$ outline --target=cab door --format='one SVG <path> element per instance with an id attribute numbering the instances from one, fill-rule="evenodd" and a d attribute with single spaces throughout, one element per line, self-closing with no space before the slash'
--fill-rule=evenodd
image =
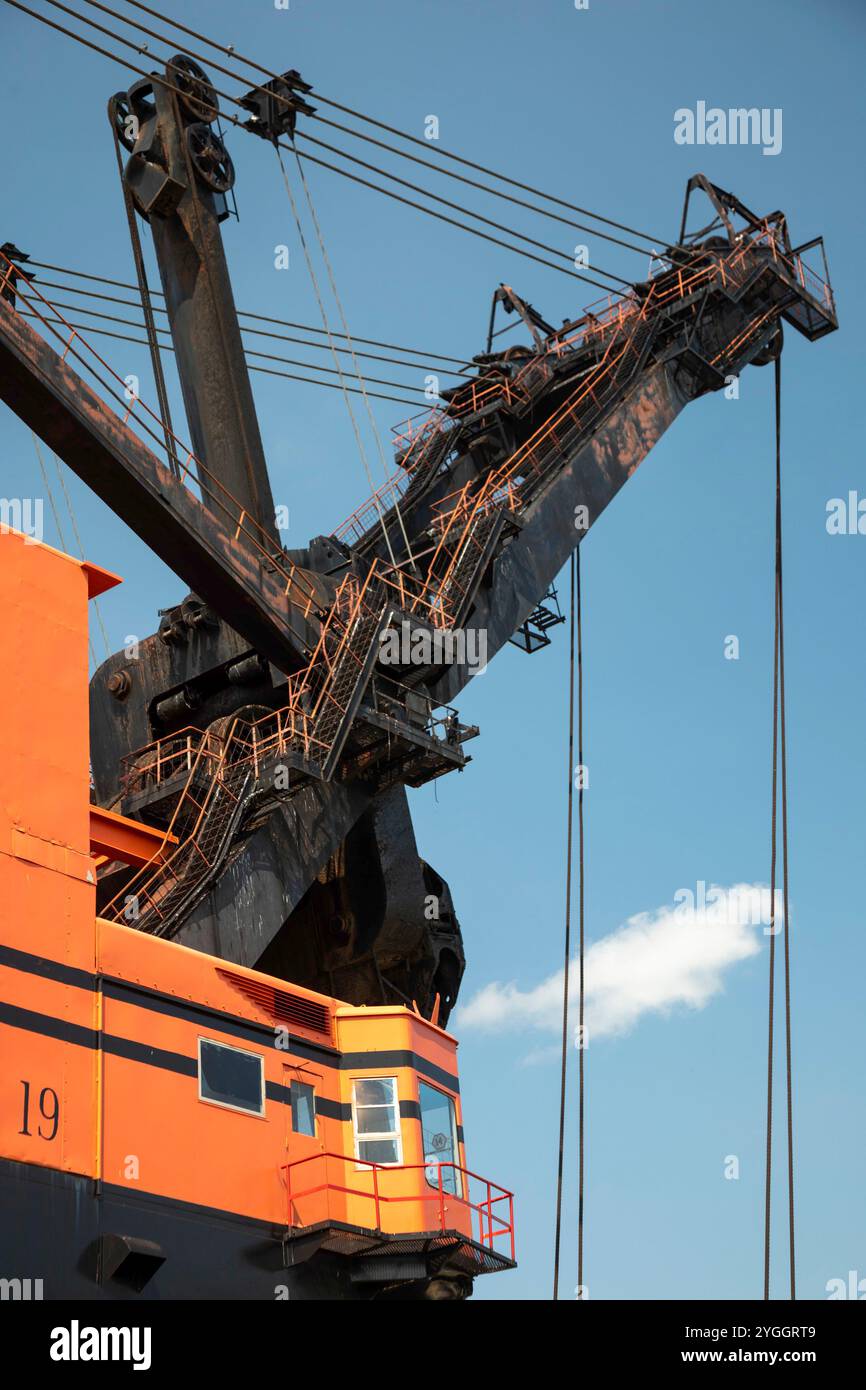
<path id="1" fill-rule="evenodd" d="M 322 1094 L 323 1074 L 301 1061 L 293 1063 L 283 1062 L 283 1083 L 285 1094 L 285 1152 L 287 1195 L 292 1225 L 308 1226 L 328 1216 L 327 1172 L 324 1145 L 322 1118 L 317 1112 L 317 1100 Z"/>

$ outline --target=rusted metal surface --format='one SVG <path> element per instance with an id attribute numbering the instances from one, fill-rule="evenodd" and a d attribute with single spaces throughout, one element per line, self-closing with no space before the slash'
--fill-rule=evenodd
<path id="1" fill-rule="evenodd" d="M 162 616 L 159 631 L 141 643 L 133 661 L 119 652 L 99 669 L 90 686 L 94 781 L 98 800 L 165 826 L 184 788 L 128 778 L 131 750 L 173 743 L 187 725 L 191 742 L 243 715 L 256 730 L 288 711 L 292 728 L 315 733 L 312 750 L 287 745 L 288 795 L 276 796 L 257 782 L 194 892 L 179 898 L 170 933 L 187 944 L 363 1004 L 406 999 L 446 1017 L 464 969 L 460 931 L 447 885 L 418 854 L 404 791 L 465 762 L 460 746 L 471 735 L 448 710 L 454 744 L 439 744 L 418 712 L 447 706 L 474 674 L 483 635 L 486 662 L 531 619 L 565 561 L 685 406 L 753 363 L 765 365 L 781 350 L 781 320 L 813 340 L 837 326 L 831 288 L 803 259 L 821 240 L 793 249 L 782 214 L 761 218 L 700 177 L 689 186 L 707 194 L 727 235 L 669 248 L 656 275 L 555 330 L 510 289 L 533 343 L 478 358 L 478 378 L 462 381 L 424 421 L 409 421 L 397 437 L 398 472 L 331 537 L 319 537 L 293 556 L 279 550 L 269 529 L 271 501 L 219 232 L 219 209 L 184 141 L 185 122 L 173 94 L 146 82 L 127 96 L 152 103 L 126 174 L 152 225 L 203 490 L 213 509 L 202 506 L 5 303 L 0 305 L 0 361 L 9 363 L 4 392 L 18 411 L 195 591 Z M 464 649 L 389 666 L 377 646 L 383 624 L 397 628 L 403 622 L 424 639 L 463 628 Z M 238 509 L 264 525 L 265 547 L 221 519 L 226 484 Z M 100 902 L 124 888 L 117 871 L 100 882 Z"/>
<path id="2" fill-rule="evenodd" d="M 196 173 L 185 136 L 194 117 L 181 109 L 176 94 L 158 81 L 151 88 L 155 107 L 155 131 L 142 128 L 138 143 L 148 142 L 148 164 L 158 163 L 184 192 L 170 216 L 149 216 L 194 453 L 277 542 L 273 499 L 218 220 L 220 196 L 205 186 Z M 207 493 L 206 477 L 201 482 Z"/>
<path id="3" fill-rule="evenodd" d="M 179 942 L 314 988 L 324 983 L 348 1003 L 395 1003 L 414 1000 L 428 1017 L 438 995 L 443 1026 L 456 999 L 465 964 L 461 932 L 448 885 L 419 855 L 405 791 L 400 785 L 376 796 L 369 784 L 357 781 L 340 784 L 313 783 L 275 811 L 246 839 L 226 869 L 177 934 Z"/>
<path id="4" fill-rule="evenodd" d="M 679 393 L 666 367 L 651 368 L 632 393 L 574 457 L 566 463 L 541 497 L 529 507 L 519 531 L 496 559 L 489 584 L 478 593 L 469 626 L 486 634 L 488 661 L 530 616 L 580 539 L 608 506 L 683 407 L 687 398 Z M 432 686 L 433 697 L 442 704 L 455 699 L 471 677 L 471 668 L 455 664 Z M 576 527 L 577 507 L 587 508 L 586 527 Z"/>
<path id="5" fill-rule="evenodd" d="M 290 672 L 303 664 L 303 652 L 316 642 L 317 623 L 304 618 L 302 610 L 287 598 L 284 587 L 266 568 L 262 560 L 230 532 L 219 516 L 204 507 L 196 498 L 20 315 L 0 300 L 0 396 L 159 557 L 219 613 L 230 615 L 233 626 L 280 667 Z"/>
<path id="6" fill-rule="evenodd" d="M 399 571 L 401 602 L 422 627 L 463 623 L 485 638 L 488 661 L 531 616 L 568 556 L 685 406 L 752 361 L 769 361 L 777 348 L 777 317 L 797 295 L 787 272 L 776 274 L 763 247 L 747 263 L 736 248 L 728 254 L 735 293 L 728 295 L 719 258 L 698 256 L 690 275 L 670 271 L 630 301 L 578 323 L 578 351 L 562 356 L 558 347 L 514 355 L 502 367 L 514 380 L 487 369 L 480 385 L 461 387 L 445 410 L 446 447 L 430 446 L 435 468 L 413 461 L 398 531 L 392 509 L 386 521 L 391 546 L 399 549 L 402 527 L 429 556 L 424 584 Z M 370 797 L 348 826 L 332 815 L 341 797 L 330 798 L 327 817 L 317 821 L 317 850 L 297 834 L 289 846 L 283 833 L 290 807 L 271 813 L 191 911 L 178 938 L 363 1003 L 404 996 L 418 1001 L 425 1010 L 451 1007 L 464 966 L 458 924 L 449 906 L 450 928 L 424 919 L 424 879 L 433 875 L 414 845 L 402 787 L 390 788 L 366 720 L 361 683 L 355 689 L 356 729 L 346 742 L 345 771 Z M 475 669 L 468 661 L 452 658 L 424 670 L 402 672 L 418 696 L 442 707 L 463 688 Z M 351 562 L 361 584 L 391 585 L 381 532 L 374 526 Z M 671 306 L 652 317 L 645 308 L 653 295 Z M 411 782 L 408 759 L 396 777 Z"/>

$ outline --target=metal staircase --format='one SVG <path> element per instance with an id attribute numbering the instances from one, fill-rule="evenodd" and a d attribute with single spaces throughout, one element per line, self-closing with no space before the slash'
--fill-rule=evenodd
<path id="1" fill-rule="evenodd" d="M 230 727 L 199 732 L 194 751 L 189 732 L 157 742 L 155 755 L 182 780 L 169 827 L 181 842 L 156 865 L 146 866 L 109 905 L 109 915 L 128 920 L 132 898 L 141 928 L 166 934 L 215 877 L 251 803 L 276 795 L 272 770 L 279 759 L 288 763 L 292 774 L 279 796 L 291 796 L 312 779 L 331 780 L 349 743 L 357 764 L 386 778 L 405 772 L 414 757 L 418 783 L 464 762 L 449 714 L 450 737 L 438 742 L 417 706 L 426 696 L 376 672 L 381 630 L 400 616 L 445 632 L 460 626 L 471 614 L 481 583 L 507 532 L 519 531 L 521 513 L 544 492 L 553 477 L 622 402 L 654 350 L 659 361 L 677 361 L 705 390 L 724 372 L 765 346 L 777 318 L 786 317 L 808 335 L 819 336 L 835 312 L 827 289 L 823 300 L 798 259 L 782 255 L 775 233 L 765 226 L 724 254 L 698 255 L 690 266 L 675 266 L 606 308 L 551 336 L 545 351 L 509 374 L 464 383 L 419 427 L 411 426 L 400 453 L 401 471 L 336 533 L 355 548 L 354 560 L 320 626 L 318 638 L 307 667 L 288 681 L 286 705 L 254 721 L 235 719 Z M 507 458 L 433 505 L 425 574 L 366 555 L 378 523 L 391 524 L 400 501 L 410 508 L 444 471 L 459 439 L 499 411 L 517 420 L 543 420 Z M 690 344 L 708 291 L 735 303 L 760 290 L 763 306 L 707 360 Z M 132 773 L 146 780 L 150 764 L 133 763 Z"/>
<path id="2" fill-rule="evenodd" d="M 233 756 L 235 730 L 239 721 L 220 721 L 220 727 L 206 731 L 201 738 L 168 827 L 169 835 L 180 829 L 184 836 L 174 850 L 161 858 L 156 867 L 144 866 L 108 906 L 102 915 L 162 935 L 168 932 L 173 922 L 184 914 L 209 881 L 215 868 L 222 860 L 240 818 L 252 773 L 248 765 Z"/>
<path id="3" fill-rule="evenodd" d="M 309 778 L 332 779 L 376 666 L 380 634 L 395 610 L 409 613 L 441 630 L 457 627 L 471 611 L 480 584 L 509 523 L 544 484 L 551 472 L 601 420 L 642 368 L 653 337 L 653 324 L 645 313 L 636 313 L 626 331 L 611 340 L 596 367 L 548 422 L 473 492 L 468 484 L 435 521 L 440 536 L 423 582 L 376 558 L 364 578 L 346 574 L 321 628 L 319 639 L 307 669 L 290 679 L 287 705 L 253 724 L 236 719 L 228 729 L 204 732 L 169 826 L 186 831 L 178 847 L 155 868 L 144 868 L 108 908 L 105 915 L 129 921 L 132 903 L 138 927 L 166 935 L 218 873 L 246 807 L 274 781 L 264 775 L 278 758 L 291 758 L 296 774 L 283 793 L 292 796 Z M 442 436 L 434 433 L 425 446 L 430 468 L 438 470 L 445 455 Z M 408 714 L 396 725 L 410 738 L 418 735 Z M 170 766 L 172 755 L 170 738 L 161 755 Z"/>
<path id="4" fill-rule="evenodd" d="M 616 405 L 643 368 L 656 330 L 652 320 L 638 313 L 621 341 L 612 340 L 596 369 L 537 432 L 500 467 L 489 474 L 480 488 L 467 484 L 447 511 L 438 517 L 440 536 L 430 567 L 430 576 L 440 575 L 427 589 L 424 602 L 431 620 L 442 626 L 459 626 L 470 613 L 479 584 L 510 521 L 513 526 L 521 509 L 538 493 L 553 473 Z"/>
<path id="5" fill-rule="evenodd" d="M 214 880 L 249 807 L 268 798 L 288 799 L 312 778 L 331 780 L 375 666 L 381 629 L 389 614 L 386 585 L 373 566 L 363 582 L 354 575 L 345 577 L 326 621 L 309 667 L 290 682 L 291 703 L 253 722 L 238 718 L 223 720 L 202 733 L 193 753 L 189 730 L 156 743 L 132 760 L 129 777 L 141 785 L 156 768 L 166 774 L 185 766 L 187 774 L 176 800 L 168 831 L 181 837 L 178 846 L 155 865 L 145 865 L 111 902 L 101 915 L 166 936 Z M 389 730 L 429 757 L 435 741 L 398 706 L 395 720 L 392 699 Z M 295 774 L 278 794 L 274 772 L 283 759 L 290 762 Z M 450 739 L 445 762 L 460 766 L 465 759 Z"/>
<path id="6" fill-rule="evenodd" d="M 374 566 L 364 582 L 351 575 L 344 580 L 335 603 L 336 621 L 326 625 L 327 636 L 322 645 L 319 675 L 314 684 L 318 686 L 310 717 L 312 738 L 319 755 L 320 776 L 328 781 L 335 769 L 360 701 L 376 660 L 379 635 L 386 613 L 385 587 L 376 576 Z"/>

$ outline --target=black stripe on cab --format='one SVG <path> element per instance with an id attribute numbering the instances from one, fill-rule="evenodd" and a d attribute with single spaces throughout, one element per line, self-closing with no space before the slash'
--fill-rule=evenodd
<path id="1" fill-rule="evenodd" d="M 0 1023 L 88 1048 L 97 1048 L 98 1031 L 53 1016 L 40 1014 L 5 1002 L 0 1002 Z"/>

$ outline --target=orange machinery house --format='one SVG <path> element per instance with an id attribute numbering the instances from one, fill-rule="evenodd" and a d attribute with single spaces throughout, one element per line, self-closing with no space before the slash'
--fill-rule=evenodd
<path id="1" fill-rule="evenodd" d="M 0 535 L 0 591 L 5 669 L 0 690 L 0 1228 L 0 1279 L 42 1279 L 46 1298 L 359 1298 L 374 1296 L 465 1296 L 475 1274 L 513 1266 L 512 1195 L 466 1170 L 456 1064 L 456 1041 L 407 1007 L 355 1007 L 95 916 L 95 870 L 106 859 L 145 864 L 164 851 L 163 833 L 90 804 L 86 601 L 120 582 L 108 573 L 5 528 Z"/>

